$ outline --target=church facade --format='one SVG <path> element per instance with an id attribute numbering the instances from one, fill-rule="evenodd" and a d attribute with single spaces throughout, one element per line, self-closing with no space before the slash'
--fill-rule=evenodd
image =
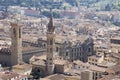
<path id="1" fill-rule="evenodd" d="M 68 40 L 69 41 L 64 41 L 64 43 L 63 43 L 61 48 L 60 46 L 60 53 L 59 51 L 60 56 L 64 57 L 64 59 L 72 61 L 75 60 L 80 60 L 84 62 L 87 62 L 88 61 L 88 57 L 94 55 L 94 48 L 93 39 L 91 38 L 87 38 L 83 43 L 80 41 L 78 41 L 74 42 L 74 43 Z"/>
<path id="2" fill-rule="evenodd" d="M 41 56 L 35 56 L 30 59 L 30 62 L 33 67 L 33 74 L 37 73 L 38 74 L 42 77 L 54 74 L 55 73 L 64 73 L 65 70 L 69 67 L 69 63 L 68 61 L 63 59 L 59 57 L 60 56 L 56 54 L 56 50 L 55 39 L 56 38 L 55 35 L 56 37 L 55 32 L 55 28 L 53 24 L 53 18 L 51 14 L 50 20 L 47 27 L 47 31 L 46 35 L 47 39 L 46 42 L 47 40 L 46 45 L 47 47 L 46 48 L 47 50 L 45 55 Z"/>

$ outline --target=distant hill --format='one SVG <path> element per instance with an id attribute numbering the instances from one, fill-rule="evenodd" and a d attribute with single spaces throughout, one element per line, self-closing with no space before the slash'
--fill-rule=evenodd
<path id="1" fill-rule="evenodd" d="M 88 8 L 91 7 L 102 8 L 104 10 L 114 10 L 115 9 L 120 11 L 120 0 L 0 0 L 0 5 L 8 6 L 9 5 L 17 5 L 29 7 L 35 7 L 39 8 L 37 7 L 42 8 L 56 8 L 61 9 L 63 4 L 66 3 L 71 6 L 76 6 L 77 8 L 78 5 L 83 6 L 87 6 Z"/>
<path id="2" fill-rule="evenodd" d="M 105 9 L 106 11 L 108 7 L 109 9 L 107 10 L 111 10 L 116 9 L 120 11 L 120 0 L 99 0 L 98 2 L 91 4 L 90 3 L 90 7 L 99 7 L 97 8 L 104 7 Z"/>
<path id="3" fill-rule="evenodd" d="M 105 10 L 111 10 L 116 9 L 120 11 L 120 0 L 65 0 L 65 1 L 73 6 L 75 6 L 79 4 L 79 5 L 91 7 L 95 7 L 98 8 L 96 7 L 101 8 Z"/>

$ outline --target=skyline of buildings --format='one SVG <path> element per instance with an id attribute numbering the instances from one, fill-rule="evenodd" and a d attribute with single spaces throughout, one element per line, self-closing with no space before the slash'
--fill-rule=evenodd
<path id="1" fill-rule="evenodd" d="M 119 22 L 120 15 L 119 11 L 98 11 L 94 8 L 86 8 L 84 5 L 80 10 L 76 8 L 72 8 L 65 10 L 58 9 L 62 17 L 58 18 L 54 18 L 53 14 L 54 14 L 55 9 L 53 9 L 49 18 L 37 13 L 36 14 L 37 10 L 31 9 L 31 10 L 26 7 L 14 6 L 9 6 L 7 16 L 3 15 L 2 11 L 0 12 L 2 15 L 0 15 L 1 20 L 0 21 L 0 77 L 1 80 L 38 80 L 38 79 L 43 80 L 57 80 L 55 79 L 62 80 L 111 80 L 109 79 L 119 80 L 120 78 L 120 28 L 119 24 L 114 24 L 114 22 Z"/>

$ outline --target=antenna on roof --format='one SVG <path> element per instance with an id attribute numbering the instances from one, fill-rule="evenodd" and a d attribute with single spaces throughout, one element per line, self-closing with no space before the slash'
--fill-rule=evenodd
<path id="1" fill-rule="evenodd" d="M 50 17 L 53 17 L 53 12 L 51 7 L 50 10 Z"/>
<path id="2" fill-rule="evenodd" d="M 53 5 L 53 0 L 52 1 L 50 9 L 51 14 L 52 13 Z"/>

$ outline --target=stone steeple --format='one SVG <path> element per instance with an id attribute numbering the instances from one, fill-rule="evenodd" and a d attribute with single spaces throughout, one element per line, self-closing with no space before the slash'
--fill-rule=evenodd
<path id="1" fill-rule="evenodd" d="M 50 19 L 47 27 L 49 32 L 54 32 L 55 26 L 54 28 L 53 21 L 53 17 L 52 12 L 50 18 Z"/>
<path id="2" fill-rule="evenodd" d="M 47 56 L 46 63 L 47 75 L 50 75 L 54 73 L 54 62 L 55 48 L 55 28 L 53 24 L 53 18 L 52 13 L 47 27 L 47 31 L 46 35 L 47 39 Z"/>

